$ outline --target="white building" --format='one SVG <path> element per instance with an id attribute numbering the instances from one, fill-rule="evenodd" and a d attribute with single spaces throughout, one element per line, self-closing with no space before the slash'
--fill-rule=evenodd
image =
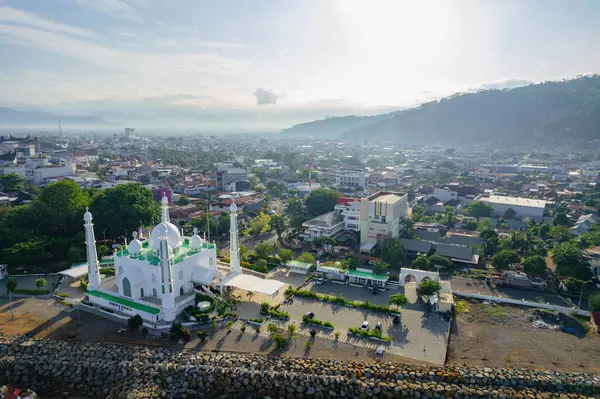
<path id="1" fill-rule="evenodd" d="M 248 178 L 248 174 L 246 170 L 242 168 L 233 167 L 233 163 L 218 163 L 216 166 L 216 186 L 217 190 L 230 192 L 235 191 L 243 191 L 250 188 L 250 184 Z"/>
<path id="2" fill-rule="evenodd" d="M 302 224 L 304 231 L 300 236 L 306 240 L 310 240 L 321 237 L 331 237 L 343 230 L 344 224 L 344 219 L 339 211 L 332 211 L 316 217 Z"/>
<path id="3" fill-rule="evenodd" d="M 399 236 L 400 223 L 401 217 L 408 217 L 408 195 L 404 193 L 394 192 L 378 192 L 365 198 L 361 198 L 360 224 L 361 240 L 361 245 L 370 244 L 374 245 L 380 243 L 386 238 L 395 238 Z"/>
<path id="4" fill-rule="evenodd" d="M 217 271 L 217 256 L 214 244 L 206 242 L 194 232 L 192 237 L 183 237 L 176 226 L 170 222 L 167 197 L 163 197 L 161 223 L 152 230 L 149 241 L 142 242 L 136 238 L 130 242 L 126 250 L 115 253 L 116 290 L 112 291 L 101 285 L 91 214 L 89 211 L 84 214 L 89 274 L 88 295 L 89 303 L 130 315 L 140 314 L 143 319 L 150 322 L 171 322 L 187 307 L 194 304 L 195 294 L 194 285 L 209 285 L 213 280 Z"/>
<path id="5" fill-rule="evenodd" d="M 369 182 L 369 176 L 364 171 L 358 170 L 340 170 L 336 172 L 335 179 L 337 188 L 344 190 L 366 190 Z"/>
<path id="6" fill-rule="evenodd" d="M 458 193 L 447 188 L 439 188 L 435 187 L 433 193 L 433 197 L 437 198 L 440 202 L 445 203 L 451 200 L 458 200 Z"/>
<path id="7" fill-rule="evenodd" d="M 536 220 L 542 220 L 544 215 L 546 214 L 547 206 L 552 202 L 542 200 L 518 197 L 512 197 L 495 195 L 491 195 L 488 197 L 480 197 L 476 199 L 493 206 L 495 215 L 502 216 L 508 209 L 512 209 L 516 212 L 516 216 L 521 218 L 530 217 Z"/>
<path id="8" fill-rule="evenodd" d="M 344 230 L 360 231 L 360 199 L 354 198 L 339 197 L 337 205 L 333 208 L 337 211 L 340 212 L 343 217 L 344 221 Z"/>

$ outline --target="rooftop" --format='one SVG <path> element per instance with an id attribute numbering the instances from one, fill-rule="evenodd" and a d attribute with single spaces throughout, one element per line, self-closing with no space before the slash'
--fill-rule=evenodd
<path id="1" fill-rule="evenodd" d="M 332 227 L 340 223 L 343 223 L 344 218 L 339 212 L 335 211 L 331 211 L 322 215 L 320 215 L 304 223 L 303 225 L 309 227 L 313 226 L 316 227 Z"/>
<path id="2" fill-rule="evenodd" d="M 149 247 L 149 241 L 144 241 L 142 250 L 140 256 L 130 256 L 128 250 L 119 251 L 115 254 L 118 258 L 125 257 L 130 257 L 131 259 L 144 260 L 154 266 L 160 266 L 160 259 L 154 250 Z M 189 239 L 186 238 L 181 246 L 174 249 L 174 254 L 173 263 L 177 264 L 183 261 L 187 257 L 195 254 L 203 250 L 216 248 L 214 244 L 204 242 L 199 250 L 191 249 L 189 245 Z"/>
<path id="3" fill-rule="evenodd" d="M 346 270 L 346 275 L 365 278 L 378 280 L 380 281 L 384 281 L 384 282 L 389 280 L 389 275 L 378 275 L 373 273 L 355 270 Z"/>
<path id="4" fill-rule="evenodd" d="M 391 204 L 395 203 L 400 200 L 400 199 L 406 195 L 405 193 L 397 192 L 378 192 L 371 195 L 366 198 L 369 201 L 376 201 L 383 202 Z"/>
<path id="5" fill-rule="evenodd" d="M 491 195 L 487 198 L 482 198 L 481 201 L 496 204 L 501 204 L 513 206 L 519 206 L 539 208 L 545 208 L 549 201 L 517 197 L 511 197 L 495 195 Z"/>

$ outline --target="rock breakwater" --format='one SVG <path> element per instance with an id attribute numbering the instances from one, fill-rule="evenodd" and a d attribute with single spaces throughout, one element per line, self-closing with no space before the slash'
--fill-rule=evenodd
<path id="1" fill-rule="evenodd" d="M 600 397 L 600 376 L 577 373 L 563 373 L 548 371 L 460 367 L 418 367 L 395 363 L 373 362 L 353 362 L 303 358 L 269 357 L 247 354 L 208 353 L 157 347 L 76 342 L 0 338 L 0 385 L 8 383 L 31 388 L 42 397 L 55 396 L 96 398 L 145 398 L 152 397 L 175 398 L 401 398 L 528 398 L 588 398 Z"/>

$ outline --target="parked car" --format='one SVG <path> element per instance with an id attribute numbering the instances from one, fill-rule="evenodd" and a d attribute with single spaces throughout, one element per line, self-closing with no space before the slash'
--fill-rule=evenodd
<path id="1" fill-rule="evenodd" d="M 316 284 L 318 285 L 322 285 L 324 283 L 324 279 L 320 278 L 317 278 L 316 280 Z"/>
<path id="2" fill-rule="evenodd" d="M 369 323 L 368 321 L 364 321 L 362 324 L 360 329 L 364 331 L 368 330 L 369 328 Z"/>
<path id="3" fill-rule="evenodd" d="M 374 260 L 369 260 L 368 263 L 370 265 L 375 265 L 376 263 L 376 261 Z"/>
<path id="4" fill-rule="evenodd" d="M 306 314 L 305 312 L 305 316 L 308 318 L 312 318 L 310 319 L 314 318 L 315 314 L 312 312 L 307 312 Z"/>

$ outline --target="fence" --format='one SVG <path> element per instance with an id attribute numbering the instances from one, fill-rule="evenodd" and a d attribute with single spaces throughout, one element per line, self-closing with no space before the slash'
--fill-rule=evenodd
<path id="1" fill-rule="evenodd" d="M 491 302 L 497 302 L 530 307 L 550 310 L 557 311 L 565 313 L 576 313 L 582 316 L 590 317 L 590 312 L 579 309 L 573 308 L 564 307 L 542 303 L 531 302 L 524 300 L 519 300 L 507 298 L 484 295 L 471 293 L 467 293 L 458 291 L 452 291 L 453 295 L 462 297 L 473 298 L 490 301 Z"/>

